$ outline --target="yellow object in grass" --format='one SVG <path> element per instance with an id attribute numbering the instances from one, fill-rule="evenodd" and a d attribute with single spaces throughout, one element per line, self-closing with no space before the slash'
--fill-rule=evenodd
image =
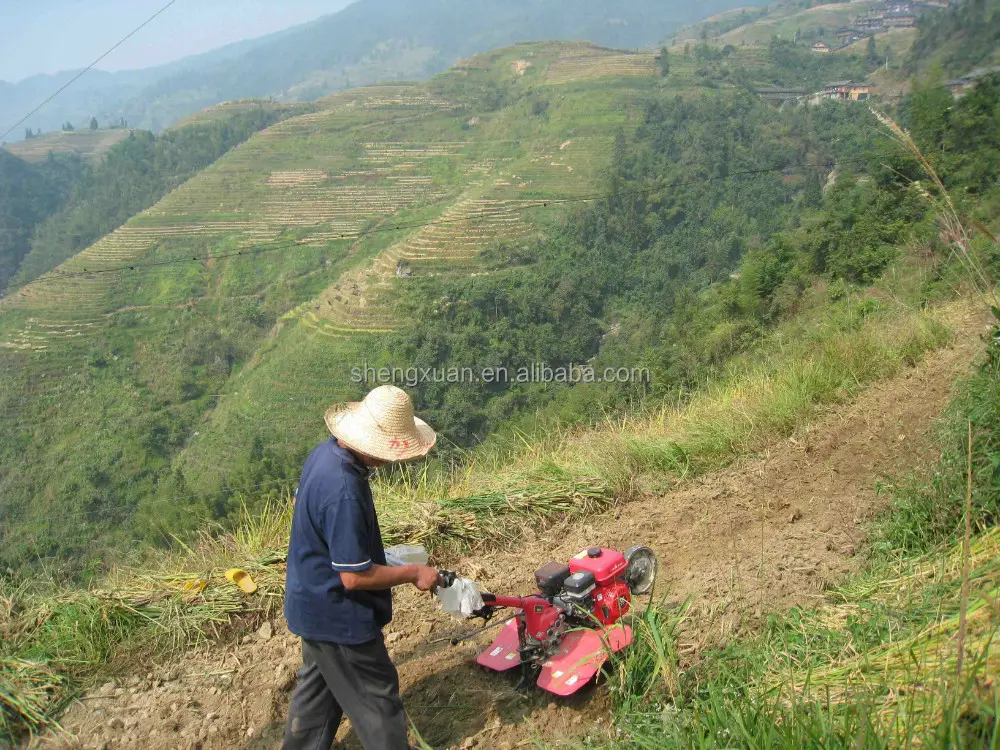
<path id="1" fill-rule="evenodd" d="M 207 580 L 200 578 L 197 578 L 186 581 L 182 587 L 186 593 L 199 594 L 204 591 L 208 584 Z"/>
<path id="2" fill-rule="evenodd" d="M 229 580 L 237 585 L 247 594 L 253 594 L 257 589 L 257 585 L 245 570 L 234 568 L 226 571 L 225 576 Z"/>

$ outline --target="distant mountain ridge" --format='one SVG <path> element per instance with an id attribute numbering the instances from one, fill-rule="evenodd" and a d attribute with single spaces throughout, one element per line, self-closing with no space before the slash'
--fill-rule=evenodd
<path id="1" fill-rule="evenodd" d="M 747 4 L 740 0 L 710 0 L 696 5 L 676 0 L 635 0 L 617 3 L 606 0 L 479 0 L 473 13 L 467 0 L 361 0 L 336 14 L 267 36 L 240 42 L 156 68 L 115 73 L 91 71 L 23 126 L 51 132 L 68 120 L 80 127 L 97 115 L 102 125 L 125 118 L 131 126 L 157 131 L 190 114 L 224 101 L 250 97 L 270 97 L 294 101 L 311 100 L 336 91 L 383 80 L 425 78 L 440 72 L 461 59 L 501 46 L 542 39 L 585 40 L 607 46 L 635 48 L 657 44 L 677 29 L 710 14 Z M 76 74 L 70 71 L 50 76 L 36 76 L 14 84 L 0 81 L 0 126 L 5 129 Z M 25 132 L 22 126 L 6 140 L 20 140 Z"/>

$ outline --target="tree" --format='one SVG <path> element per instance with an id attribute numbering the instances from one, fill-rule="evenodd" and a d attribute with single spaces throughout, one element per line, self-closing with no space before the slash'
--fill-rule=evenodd
<path id="1" fill-rule="evenodd" d="M 91 131 L 95 131 L 99 129 L 99 124 L 96 118 L 97 117 L 92 117 L 90 123 L 90 129 Z"/>
<path id="2" fill-rule="evenodd" d="M 877 63 L 877 50 L 875 36 L 871 34 L 868 38 L 866 52 L 869 63 L 873 65 Z"/>
<path id="3" fill-rule="evenodd" d="M 669 56 L 669 52 L 666 46 L 663 46 L 657 59 L 658 61 L 659 69 L 662 77 L 668 77 L 670 68 Z"/>
<path id="4" fill-rule="evenodd" d="M 71 122 L 68 121 L 62 125 L 62 130 L 65 131 L 70 132 L 74 131 L 75 128 Z"/>
<path id="5" fill-rule="evenodd" d="M 33 130 L 31 128 L 27 128 L 25 132 L 25 138 L 26 140 L 35 138 Z"/>

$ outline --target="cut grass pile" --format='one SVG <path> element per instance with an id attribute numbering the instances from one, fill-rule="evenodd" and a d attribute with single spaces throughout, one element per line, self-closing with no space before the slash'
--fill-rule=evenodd
<path id="1" fill-rule="evenodd" d="M 823 694 L 830 705 L 842 705 L 877 687 L 883 697 L 877 709 L 878 717 L 903 735 L 924 734 L 942 723 L 948 703 L 937 699 L 953 692 L 957 682 L 966 701 L 974 703 L 1000 672 L 1000 651 L 993 646 L 1000 622 L 1000 528 L 994 528 L 971 542 L 968 603 L 962 608 L 963 550 L 960 544 L 887 569 L 882 578 L 855 581 L 831 593 L 845 601 L 818 611 L 816 621 L 831 630 L 844 628 L 863 613 L 860 602 L 867 608 L 877 607 L 887 612 L 908 612 L 912 631 L 876 648 L 820 667 L 796 670 L 787 684 L 799 694 Z M 959 667 L 959 654 L 964 652 L 963 665 Z M 964 635 L 959 635 L 964 617 Z"/>
<path id="2" fill-rule="evenodd" d="M 0 741 L 9 741 L 26 731 L 34 733 L 50 725 L 58 726 L 51 717 L 61 706 L 60 693 L 67 679 L 53 669 L 37 662 L 13 658 L 0 658 Z"/>

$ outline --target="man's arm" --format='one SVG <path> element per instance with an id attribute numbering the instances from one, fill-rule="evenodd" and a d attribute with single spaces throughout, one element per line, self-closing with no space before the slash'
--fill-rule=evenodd
<path id="1" fill-rule="evenodd" d="M 432 590 L 438 582 L 438 572 L 433 568 L 423 565 L 410 565 L 391 567 L 375 564 L 370 555 L 368 547 L 371 537 L 365 505 L 366 500 L 364 488 L 347 486 L 336 489 L 341 494 L 325 504 L 323 523 L 333 570 L 340 574 L 342 584 L 347 590 L 358 591 L 386 590 L 402 584 L 412 584 L 422 591 Z"/>
<path id="2" fill-rule="evenodd" d="M 439 575 L 437 570 L 431 567 L 423 565 L 408 565 L 396 567 L 391 567 L 379 565 L 373 565 L 362 572 L 340 572 L 341 581 L 346 589 L 353 591 L 385 590 L 404 584 L 411 584 L 422 591 L 430 591 L 439 583 Z"/>

